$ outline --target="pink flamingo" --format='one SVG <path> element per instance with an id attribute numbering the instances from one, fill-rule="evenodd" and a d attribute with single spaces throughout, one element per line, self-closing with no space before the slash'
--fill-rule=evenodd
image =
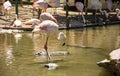
<path id="1" fill-rule="evenodd" d="M 55 22 L 56 24 L 57 22 L 56 18 L 51 15 L 50 13 L 44 12 L 45 13 L 41 13 L 40 18 L 41 21 L 47 20 L 51 20 Z"/>
<path id="2" fill-rule="evenodd" d="M 27 21 L 23 22 L 23 24 L 28 25 L 32 25 L 37 23 L 37 24 L 41 22 L 39 19 L 33 18 Z"/>
<path id="3" fill-rule="evenodd" d="M 89 7 L 88 5 L 88 9 L 95 9 L 96 11 L 99 10 L 100 12 L 104 12 L 100 9 L 102 9 L 102 2 L 101 4 L 100 0 L 91 0 L 91 3 Z"/>
<path id="4" fill-rule="evenodd" d="M 84 6 L 82 2 L 77 2 L 75 3 L 77 10 L 78 8 L 79 14 L 80 16 L 80 11 L 83 19 L 84 24 L 86 22 L 85 18 L 83 14 L 83 10 Z"/>
<path id="5" fill-rule="evenodd" d="M 33 4 L 33 8 L 38 8 L 42 10 L 44 11 L 42 12 L 46 12 L 46 10 L 48 6 L 48 4 L 43 0 L 37 0 L 39 1 L 35 1 Z"/>
<path id="6" fill-rule="evenodd" d="M 106 3 L 106 7 L 109 9 L 107 10 L 113 11 L 112 8 L 112 1 L 110 0 L 105 0 Z"/>
<path id="7" fill-rule="evenodd" d="M 101 4 L 100 0 L 91 0 L 91 3 L 89 7 L 88 5 L 88 9 L 94 9 L 96 11 L 95 14 L 95 23 L 96 21 L 96 13 L 98 9 L 101 13 L 103 13 L 102 8 L 102 2 Z"/>
<path id="8" fill-rule="evenodd" d="M 42 22 L 37 26 L 33 29 L 32 33 L 36 32 L 40 32 L 41 31 L 46 33 L 47 34 L 46 41 L 44 45 L 44 49 L 46 50 L 47 58 L 48 61 L 50 61 L 50 56 L 48 52 L 48 48 L 47 45 L 49 36 L 53 34 L 53 35 L 57 35 L 58 30 L 59 26 L 59 25 L 54 22 L 50 20 L 46 20 Z M 63 47 L 65 45 L 66 37 L 63 33 L 59 33 L 58 39 L 60 40 L 60 39 L 64 40 Z"/>
<path id="9" fill-rule="evenodd" d="M 8 14 L 10 18 L 10 10 L 12 9 L 12 5 L 10 1 L 7 1 L 3 3 L 4 8 L 4 12 L 6 16 L 6 19 Z"/>
<path id="10" fill-rule="evenodd" d="M 56 8 L 60 6 L 60 0 L 46 0 L 46 1 L 51 7 Z M 56 11 L 54 12 L 54 15 Z M 52 9 L 51 9 L 52 10 Z M 55 9 L 56 10 L 56 9 Z"/>
<path id="11" fill-rule="evenodd" d="M 33 4 L 33 17 L 34 15 L 34 10 L 37 9 L 38 9 L 38 13 L 37 11 L 38 15 L 38 19 L 41 13 L 42 12 L 46 12 L 46 11 L 48 7 L 48 3 L 46 1 L 42 0 L 37 0 L 39 1 L 35 1 Z"/>

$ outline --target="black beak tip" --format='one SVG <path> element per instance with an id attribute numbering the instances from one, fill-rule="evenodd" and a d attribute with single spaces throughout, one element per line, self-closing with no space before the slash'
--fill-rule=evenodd
<path id="1" fill-rule="evenodd" d="M 65 42 L 61 45 L 64 46 L 65 46 L 66 43 Z"/>

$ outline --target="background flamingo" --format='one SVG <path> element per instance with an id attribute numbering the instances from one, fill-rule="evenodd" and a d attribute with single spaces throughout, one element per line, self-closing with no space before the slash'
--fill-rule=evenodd
<path id="1" fill-rule="evenodd" d="M 22 27 L 23 22 L 22 24 L 21 20 L 18 19 L 18 15 L 16 15 L 16 19 L 14 21 L 12 26 L 15 27 Z"/>
<path id="2" fill-rule="evenodd" d="M 54 15 L 57 11 L 56 8 L 59 7 L 60 5 L 60 0 L 46 0 L 47 3 L 53 8 L 55 8 L 55 12 L 54 10 L 54 13 L 52 11 L 52 10 L 51 8 L 51 13 L 53 13 Z"/>
<path id="3" fill-rule="evenodd" d="M 48 3 L 46 1 L 42 0 L 37 0 L 39 1 L 35 1 L 33 4 L 33 9 L 37 9 L 39 10 L 38 13 L 38 19 L 41 13 L 42 12 L 46 12 L 46 11 L 48 7 Z M 34 14 L 34 10 L 33 11 L 33 16 Z"/>
<path id="4" fill-rule="evenodd" d="M 51 20 L 55 22 L 56 24 L 57 22 L 56 18 L 49 13 L 45 12 L 43 13 L 41 13 L 40 18 L 41 21 L 47 20 Z"/>
<path id="5" fill-rule="evenodd" d="M 40 23 L 40 20 L 35 18 L 33 18 L 27 21 L 23 22 L 23 24 L 28 25 L 33 25 L 37 23 L 37 24 Z"/>
<path id="6" fill-rule="evenodd" d="M 77 10 L 78 8 L 79 14 L 80 16 L 80 12 L 81 13 L 84 24 L 86 22 L 85 18 L 83 14 L 83 10 L 84 6 L 82 2 L 77 2 L 75 3 Z"/>
<path id="7" fill-rule="evenodd" d="M 96 11 L 95 14 L 95 23 L 96 21 L 96 13 L 98 9 L 101 13 L 103 13 L 102 8 L 102 2 L 101 4 L 100 0 L 91 0 L 91 3 L 88 7 L 88 9 L 92 9 Z"/>
<path id="8" fill-rule="evenodd" d="M 116 11 L 118 20 L 120 20 L 120 9 L 117 8 Z"/>
<path id="9" fill-rule="evenodd" d="M 91 0 L 91 4 L 88 6 L 88 10 L 89 9 L 99 10 L 101 13 L 102 9 L 101 11 L 102 7 L 102 3 L 98 0 Z"/>
<path id="10" fill-rule="evenodd" d="M 110 11 L 114 11 L 112 9 L 112 1 L 110 0 L 105 0 L 107 9 Z"/>
<path id="11" fill-rule="evenodd" d="M 35 1 L 33 4 L 34 9 L 35 8 L 39 8 L 40 9 L 44 12 L 46 12 L 46 10 L 48 6 L 48 4 L 43 0 L 37 0 L 39 1 Z"/>
<path id="12" fill-rule="evenodd" d="M 12 7 L 12 5 L 10 1 L 7 1 L 3 3 L 4 9 L 4 14 L 6 15 L 6 20 L 8 17 L 7 16 L 9 16 L 10 19 L 10 11 Z"/>
<path id="13" fill-rule="evenodd" d="M 46 54 L 47 54 L 47 60 L 50 61 L 50 56 L 48 52 L 47 43 L 48 43 L 48 38 L 49 38 L 49 36 L 54 35 L 54 36 L 57 36 L 57 33 L 58 33 L 58 28 L 59 28 L 59 25 L 54 22 L 50 20 L 46 20 L 40 23 L 38 26 L 35 27 L 35 28 L 33 29 L 32 33 L 34 33 L 34 32 L 40 32 L 40 31 L 45 32 L 48 35 L 46 36 L 46 41 L 44 45 L 44 48 L 46 50 Z M 63 37 L 63 34 L 60 34 L 60 36 L 57 38 L 60 39 L 60 37 Z M 62 38 L 62 39 L 64 39 L 64 43 L 63 44 L 65 44 L 66 37 Z M 62 36 L 61 36 L 62 35 Z"/>

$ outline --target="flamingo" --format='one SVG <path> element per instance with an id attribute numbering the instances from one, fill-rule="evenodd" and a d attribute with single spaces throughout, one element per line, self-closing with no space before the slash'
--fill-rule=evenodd
<path id="1" fill-rule="evenodd" d="M 120 20 L 120 9 L 116 8 L 116 11 L 118 20 Z"/>
<path id="2" fill-rule="evenodd" d="M 12 26 L 15 27 L 22 27 L 23 22 L 22 24 L 21 20 L 19 20 L 17 14 L 16 17 L 15 21 L 14 21 Z"/>
<path id="3" fill-rule="evenodd" d="M 46 51 L 48 63 L 50 60 L 50 54 L 48 53 L 48 49 L 47 45 L 49 36 L 53 34 L 56 35 L 57 35 L 58 30 L 59 26 L 58 24 L 50 20 L 46 20 L 42 22 L 37 26 L 33 29 L 32 33 L 39 32 L 41 31 L 46 33 L 47 34 L 46 39 L 46 41 L 44 45 L 44 48 Z M 58 37 L 58 39 L 62 39 L 61 38 L 64 40 L 63 47 L 65 44 L 66 40 L 66 36 L 64 35 L 62 34 L 64 33 L 60 33 Z M 62 37 L 64 36 L 64 38 Z"/>
<path id="4" fill-rule="evenodd" d="M 28 25 L 32 25 L 37 23 L 37 24 L 41 22 L 39 19 L 33 18 L 27 21 L 23 22 L 23 24 Z"/>
<path id="5" fill-rule="evenodd" d="M 50 13 L 44 12 L 45 13 L 41 13 L 40 18 L 41 21 L 47 20 L 51 20 L 55 22 L 56 24 L 57 22 L 56 18 L 51 15 Z"/>
<path id="6" fill-rule="evenodd" d="M 91 3 L 88 7 L 88 9 L 92 9 L 96 10 L 97 13 L 97 9 L 98 10 L 102 13 L 103 13 L 102 8 L 102 2 L 101 4 L 100 0 L 91 0 Z M 95 20 L 96 20 L 96 14 L 95 15 Z M 96 21 L 95 21 L 95 22 L 96 22 Z"/>
<path id="7" fill-rule="evenodd" d="M 60 6 L 60 0 L 46 0 L 46 1 L 51 7 L 56 8 Z M 51 8 L 51 10 L 52 10 L 52 9 Z M 55 8 L 55 10 L 56 10 L 56 9 Z M 55 15 L 55 12 L 54 13 Z"/>
<path id="8" fill-rule="evenodd" d="M 78 8 L 79 14 L 79 16 L 81 11 L 82 18 L 84 23 L 86 22 L 85 18 L 83 14 L 83 10 L 84 6 L 82 2 L 77 2 L 75 3 L 77 10 Z"/>
<path id="9" fill-rule="evenodd" d="M 46 3 L 44 0 L 37 0 L 39 1 L 35 1 L 33 4 L 33 8 L 37 8 L 43 10 L 41 11 L 46 12 L 46 10 L 48 7 L 47 1 Z"/>
<path id="10" fill-rule="evenodd" d="M 6 19 L 8 14 L 10 17 L 10 10 L 12 9 L 12 5 L 10 1 L 7 1 L 3 3 L 4 8 L 4 12 L 6 15 Z"/>
<path id="11" fill-rule="evenodd" d="M 113 11 L 112 8 L 112 1 L 110 0 L 105 0 L 106 6 L 107 7 L 109 11 Z"/>

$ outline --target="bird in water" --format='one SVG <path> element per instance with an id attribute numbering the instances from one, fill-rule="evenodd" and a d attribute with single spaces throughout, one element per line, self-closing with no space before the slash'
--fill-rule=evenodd
<path id="1" fill-rule="evenodd" d="M 59 25 L 56 23 L 50 20 L 47 20 L 43 21 L 37 26 L 33 29 L 32 33 L 39 32 L 45 32 L 47 34 L 46 37 L 46 41 L 44 45 L 44 49 L 46 50 L 47 58 L 48 63 L 50 60 L 50 56 L 48 52 L 48 45 L 47 47 L 49 37 L 52 35 L 57 37 L 57 34 L 59 37 L 58 38 L 58 39 L 62 39 L 61 38 L 65 40 L 64 41 L 63 45 L 65 45 L 66 40 L 65 42 L 66 38 L 66 36 L 62 34 L 64 33 L 59 34 L 59 35 L 58 34 L 58 31 Z M 64 37 L 65 38 L 63 38 L 63 37 Z"/>

